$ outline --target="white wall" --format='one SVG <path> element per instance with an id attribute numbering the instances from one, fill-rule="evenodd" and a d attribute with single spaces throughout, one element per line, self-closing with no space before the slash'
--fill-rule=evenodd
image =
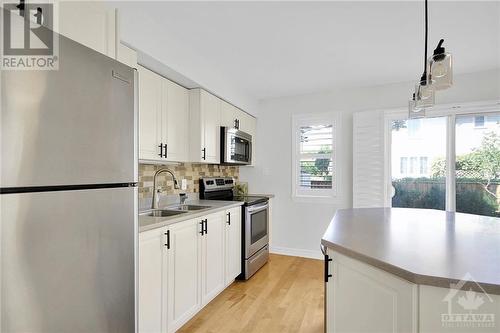
<path id="1" fill-rule="evenodd" d="M 320 240 L 336 210 L 335 209 L 352 207 L 352 112 L 363 110 L 405 107 L 413 87 L 413 81 L 391 85 L 333 90 L 329 92 L 265 100 L 261 102 L 258 109 L 256 163 L 255 167 L 240 168 L 240 179 L 249 182 L 250 193 L 275 193 L 273 205 L 271 249 L 275 252 L 283 252 L 302 256 L 320 257 Z M 293 114 L 328 112 L 330 111 L 341 113 L 341 141 L 338 145 L 344 149 L 340 157 L 341 174 L 339 178 L 342 182 L 337 202 L 329 204 L 293 202 L 291 195 L 291 118 Z M 454 86 L 448 90 L 437 92 L 436 102 L 444 104 L 450 103 L 500 99 L 500 69 L 490 71 L 456 76 Z"/>

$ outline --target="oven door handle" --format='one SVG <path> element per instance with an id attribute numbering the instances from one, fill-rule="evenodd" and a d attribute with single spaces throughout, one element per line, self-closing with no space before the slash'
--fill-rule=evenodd
<path id="1" fill-rule="evenodd" d="M 268 203 L 263 203 L 265 204 L 255 205 L 254 205 L 246 207 L 248 213 L 253 213 L 267 209 L 268 209 L 269 205 Z"/>

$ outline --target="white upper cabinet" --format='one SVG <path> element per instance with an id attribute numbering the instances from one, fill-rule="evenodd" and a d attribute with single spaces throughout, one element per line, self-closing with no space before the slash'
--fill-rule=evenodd
<path id="1" fill-rule="evenodd" d="M 237 108 L 230 104 L 224 101 L 221 101 L 221 126 L 230 127 L 230 128 L 234 128 L 238 126 L 238 121 L 239 115 L 241 111 Z"/>
<path id="2" fill-rule="evenodd" d="M 189 93 L 190 98 L 189 102 L 190 116 L 189 120 L 190 126 L 190 158 L 191 162 L 213 163 L 215 164 L 220 163 L 220 136 L 221 114 L 221 100 L 215 96 L 201 89 L 192 89 Z"/>
<path id="3" fill-rule="evenodd" d="M 237 128 L 244 132 L 254 135 L 256 127 L 256 119 L 252 116 L 247 113 L 228 103 L 224 101 L 221 101 L 221 126 L 229 127 L 233 128 Z"/>
<path id="4" fill-rule="evenodd" d="M 224 248 L 225 220 L 223 212 L 206 216 L 205 229 L 205 234 L 202 238 L 202 255 L 201 259 L 202 265 L 202 284 L 201 288 L 202 294 L 201 300 L 203 305 L 205 305 L 209 302 L 224 289 L 224 277 L 225 257 Z"/>
<path id="5" fill-rule="evenodd" d="M 138 66 L 139 82 L 139 158 L 146 160 L 160 160 L 164 159 L 162 137 L 162 125 L 161 121 L 162 111 L 162 86 L 161 77 L 141 66 Z"/>
<path id="6" fill-rule="evenodd" d="M 242 258 L 241 255 L 241 214 L 242 210 L 240 206 L 226 211 L 225 232 L 225 285 L 227 286 L 232 283 L 237 276 L 241 273 Z"/>
<path id="7" fill-rule="evenodd" d="M 116 58 L 116 51 L 118 42 L 116 24 L 117 18 L 116 9 L 98 1 L 72 1 L 54 0 L 54 13 L 55 17 L 54 24 L 54 30 L 65 36 L 70 38 L 86 46 L 113 58 Z"/>
<path id="8" fill-rule="evenodd" d="M 188 160 L 189 142 L 188 126 L 189 120 L 189 97 L 188 90 L 181 86 L 167 79 L 163 79 L 162 111 L 163 123 L 162 141 L 166 144 L 165 149 L 166 160 L 170 161 L 183 162 Z"/>
<path id="9" fill-rule="evenodd" d="M 137 68 L 137 53 L 136 51 L 121 43 L 118 44 L 117 55 L 117 60 L 133 68 Z"/>
<path id="10" fill-rule="evenodd" d="M 188 128 L 189 114 L 189 101 L 188 90 L 141 66 L 138 66 L 139 76 L 139 158 L 142 160 L 163 161 L 184 162 L 188 160 L 189 138 Z"/>

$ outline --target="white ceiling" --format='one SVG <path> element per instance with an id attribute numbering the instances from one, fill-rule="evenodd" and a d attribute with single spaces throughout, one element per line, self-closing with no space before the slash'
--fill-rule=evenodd
<path id="1" fill-rule="evenodd" d="M 421 75 L 423 63 L 423 1 L 415 2 L 368 2 L 351 1 L 345 2 L 120 2 L 122 40 L 186 75 L 202 71 L 202 76 L 215 76 L 255 99 L 261 99 L 329 90 L 341 86 L 363 86 L 415 80 Z M 455 73 L 467 73 L 500 67 L 500 3 L 496 1 L 484 2 L 447 1 L 443 2 L 430 1 L 430 53 L 440 37 L 445 38 L 446 49 L 454 54 Z"/>

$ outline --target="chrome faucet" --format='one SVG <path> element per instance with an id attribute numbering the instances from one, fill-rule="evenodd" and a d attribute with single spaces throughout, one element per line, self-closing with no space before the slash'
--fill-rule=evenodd
<path id="1" fill-rule="evenodd" d="M 179 187 L 178 182 L 173 172 L 167 168 L 162 168 L 158 170 L 154 173 L 153 180 L 153 194 L 152 205 L 152 209 L 157 209 L 158 205 L 159 197 L 157 193 L 157 176 L 162 173 L 168 173 L 171 175 L 174 182 L 174 187 L 175 189 L 179 189 Z"/>

